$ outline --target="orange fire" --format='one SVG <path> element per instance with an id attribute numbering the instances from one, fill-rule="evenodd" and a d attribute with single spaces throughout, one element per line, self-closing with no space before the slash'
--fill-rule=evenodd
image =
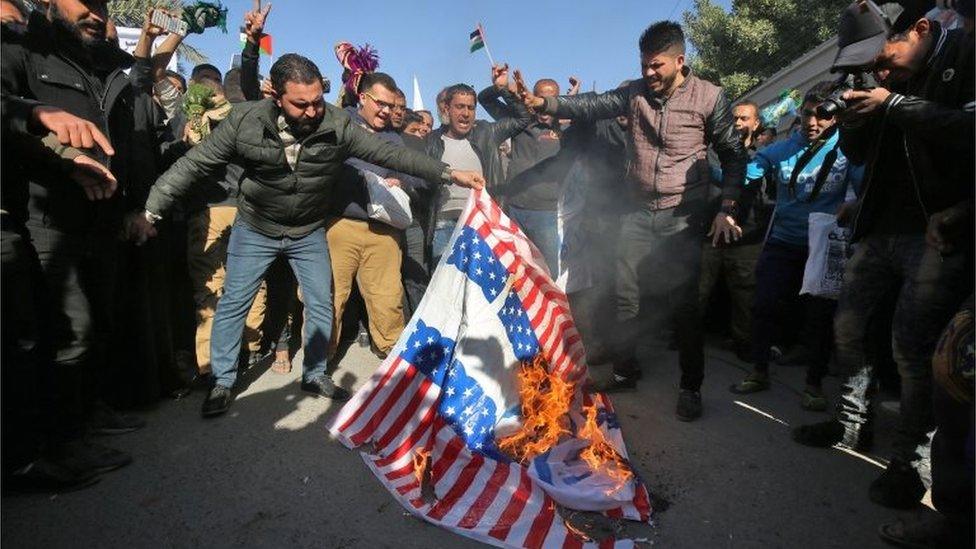
<path id="1" fill-rule="evenodd" d="M 530 362 L 524 362 L 518 374 L 520 385 L 519 392 L 521 396 L 523 424 L 517 432 L 499 441 L 499 448 L 518 461 L 523 463 L 547 451 L 558 442 L 561 435 L 569 433 L 568 413 L 574 392 L 574 385 L 549 372 L 544 358 L 540 353 Z"/>
<path id="2" fill-rule="evenodd" d="M 583 439 L 590 441 L 590 445 L 580 453 L 580 457 L 595 471 L 601 471 L 618 483 L 615 487 L 606 492 L 611 495 L 625 485 L 634 476 L 629 466 L 607 439 L 599 428 L 597 422 L 597 409 L 594 404 L 583 408 L 586 418 L 585 423 L 579 431 L 578 436 Z"/>
<path id="3" fill-rule="evenodd" d="M 418 481 L 423 484 L 430 454 L 430 451 L 425 449 L 418 449 L 413 457 L 414 474 L 415 474 Z"/>

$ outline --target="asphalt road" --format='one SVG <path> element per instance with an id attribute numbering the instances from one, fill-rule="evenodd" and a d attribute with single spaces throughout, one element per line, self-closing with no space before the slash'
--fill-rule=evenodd
<path id="1" fill-rule="evenodd" d="M 249 388 L 240 394 L 227 417 L 204 421 L 199 417 L 200 392 L 178 401 L 165 401 L 145 415 L 149 425 L 143 431 L 99 440 L 132 453 L 135 461 L 87 490 L 54 496 L 10 496 L 2 498 L 2 542 L 5 547 L 97 547 L 101 548 L 178 547 L 454 548 L 476 544 L 407 515 L 368 471 L 358 455 L 330 439 L 323 424 L 339 408 L 328 400 L 306 396 L 298 389 L 299 363 L 289 376 L 259 370 Z M 709 349 L 704 392 L 705 416 L 697 422 L 684 424 L 673 417 L 678 374 L 674 352 L 650 360 L 638 391 L 613 396 L 631 456 L 660 504 L 654 515 L 655 527 L 632 530 L 654 547 L 705 548 L 732 547 L 884 547 L 876 535 L 877 525 L 899 515 L 867 500 L 867 484 L 881 472 L 878 461 L 890 443 L 881 427 L 873 458 L 866 459 L 834 450 L 817 450 L 796 445 L 789 439 L 789 426 L 825 419 L 825 414 L 802 411 L 798 403 L 804 375 L 801 368 L 776 368 L 772 391 L 746 397 L 733 396 L 726 388 L 742 377 L 746 366 L 724 351 Z M 345 386 L 358 388 L 379 362 L 365 350 L 355 346 L 340 364 L 336 378 Z M 836 378 L 827 381 L 835 394 Z"/>

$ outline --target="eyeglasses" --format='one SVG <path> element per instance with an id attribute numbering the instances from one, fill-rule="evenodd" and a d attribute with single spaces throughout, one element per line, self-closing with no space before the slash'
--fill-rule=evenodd
<path id="1" fill-rule="evenodd" d="M 362 94 L 370 98 L 381 110 L 388 109 L 392 111 L 396 110 L 396 106 L 395 104 L 379 100 L 374 96 L 368 92 L 362 92 Z"/>

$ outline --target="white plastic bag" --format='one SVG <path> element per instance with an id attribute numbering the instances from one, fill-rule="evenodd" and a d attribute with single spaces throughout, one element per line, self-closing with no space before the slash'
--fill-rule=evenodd
<path id="1" fill-rule="evenodd" d="M 371 172 L 363 171 L 369 196 L 369 202 L 366 212 L 369 218 L 402 230 L 408 228 L 412 222 L 412 216 L 409 197 L 401 188 L 394 186 L 388 186 L 383 178 Z"/>
<path id="2" fill-rule="evenodd" d="M 838 299 L 840 292 L 850 244 L 850 230 L 838 227 L 835 215 L 815 212 L 809 214 L 809 253 L 805 267 L 803 281 L 800 293 L 831 299 Z"/>

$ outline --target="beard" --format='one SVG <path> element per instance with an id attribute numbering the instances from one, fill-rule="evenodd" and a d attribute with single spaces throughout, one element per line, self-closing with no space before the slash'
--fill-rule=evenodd
<path id="1" fill-rule="evenodd" d="M 70 22 L 59 11 L 56 4 L 52 4 L 53 12 L 53 18 L 52 23 L 56 31 L 62 36 L 67 37 L 90 54 L 98 54 L 111 44 L 106 37 L 106 23 L 92 20 L 85 20 L 77 22 Z M 86 33 L 86 29 L 94 32 L 94 36 Z"/>
<path id="2" fill-rule="evenodd" d="M 286 115 L 286 123 L 288 124 L 290 132 L 298 139 L 306 137 L 316 130 L 321 122 L 321 117 L 309 119 L 296 119 L 298 120 L 289 119 Z"/>

